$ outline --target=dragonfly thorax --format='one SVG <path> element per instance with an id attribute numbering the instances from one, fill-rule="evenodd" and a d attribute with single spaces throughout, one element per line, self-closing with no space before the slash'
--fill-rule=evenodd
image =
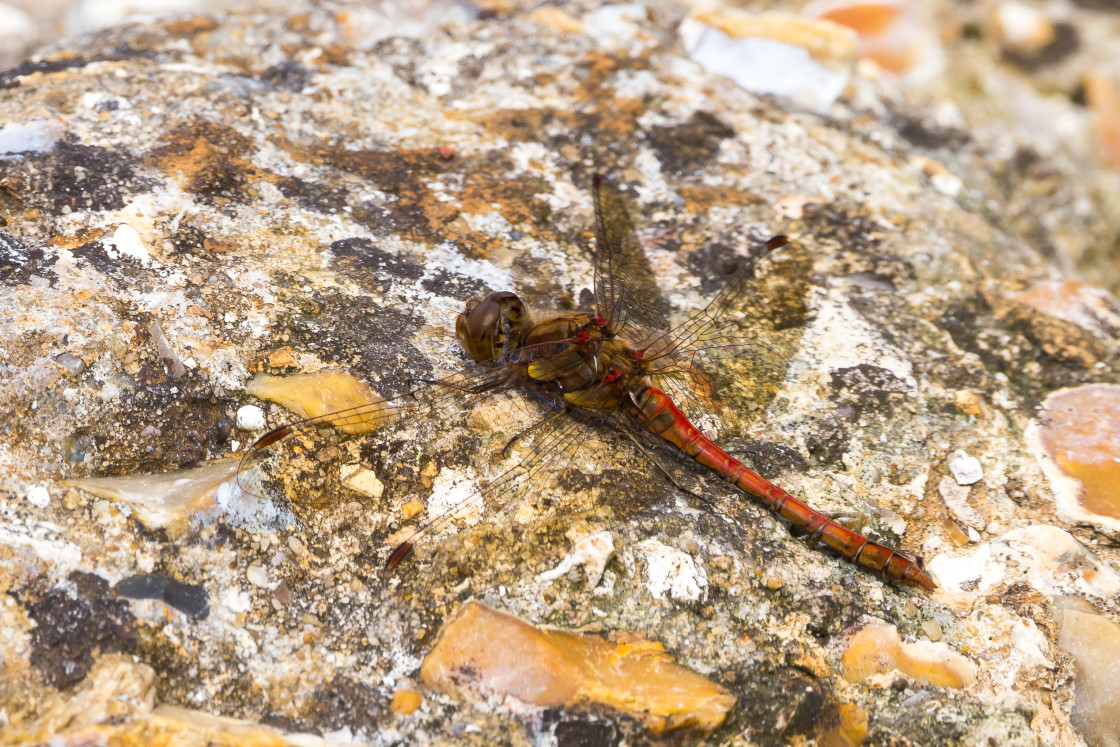
<path id="1" fill-rule="evenodd" d="M 592 409 L 605 409 L 619 406 L 626 398 L 628 389 L 644 379 L 645 367 L 636 353 L 626 342 L 615 335 L 601 319 L 587 313 L 577 313 L 544 320 L 534 325 L 524 338 L 522 348 L 527 354 L 527 372 L 530 380 L 560 394 L 569 404 Z"/>

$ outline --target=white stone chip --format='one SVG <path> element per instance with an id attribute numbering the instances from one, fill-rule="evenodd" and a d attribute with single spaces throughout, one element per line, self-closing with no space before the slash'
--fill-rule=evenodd
<path id="1" fill-rule="evenodd" d="M 964 486 L 974 484 L 983 479 L 983 470 L 980 461 L 976 458 L 969 455 L 962 450 L 956 450 L 949 458 L 949 468 L 958 485 Z"/>
<path id="2" fill-rule="evenodd" d="M 815 61 L 805 47 L 763 37 L 732 38 L 721 30 L 690 17 L 678 27 L 682 42 L 692 60 L 710 72 L 726 76 L 746 90 L 761 94 L 775 94 L 790 98 L 799 104 L 820 111 L 826 111 L 844 91 L 850 77 L 845 70 L 833 70 Z"/>
<path id="3" fill-rule="evenodd" d="M 107 255 L 114 260 L 124 256 L 137 261 L 146 266 L 151 264 L 152 258 L 146 243 L 137 229 L 126 223 L 121 223 L 113 233 L 103 240 Z"/>
<path id="4" fill-rule="evenodd" d="M 42 152 L 50 150 L 61 139 L 65 136 L 66 128 L 60 119 L 33 119 L 26 122 L 9 122 L 0 127 L 0 155 Z M 3 12 L 0 10 L 0 26 L 3 26 Z M 4 38 L 0 31 L 0 39 Z"/>
<path id="5" fill-rule="evenodd" d="M 263 588 L 269 585 L 268 575 L 266 570 L 262 565 L 254 564 L 247 569 L 246 576 L 249 581 L 254 585 Z"/>
<path id="6" fill-rule="evenodd" d="M 340 473 L 343 485 L 368 497 L 379 499 L 383 495 L 384 485 L 377 477 L 375 472 L 359 463 L 349 463 L 341 466 Z"/>
<path id="7" fill-rule="evenodd" d="M 647 569 L 647 586 L 652 596 L 663 600 L 667 595 L 676 601 L 689 602 L 698 601 L 706 596 L 708 580 L 704 570 L 691 555 L 662 543 L 654 538 L 641 543 L 637 546 L 646 555 Z"/>
<path id="8" fill-rule="evenodd" d="M 229 588 L 220 596 L 221 605 L 234 614 L 239 614 L 248 611 L 252 606 L 252 597 L 247 593 L 235 588 Z"/>
<path id="9" fill-rule="evenodd" d="M 938 482 L 938 489 L 941 496 L 946 505 L 958 521 L 966 526 L 979 530 L 985 529 L 987 523 L 983 515 L 968 503 L 970 487 L 959 485 L 953 479 L 946 475 Z"/>
<path id="10" fill-rule="evenodd" d="M 582 566 L 586 574 L 589 587 L 595 588 L 602 578 L 606 565 L 614 554 L 615 550 L 611 533 L 604 531 L 587 536 L 577 542 L 570 553 L 554 569 L 542 573 L 537 576 L 538 581 L 553 581 L 565 575 L 575 566 Z"/>
<path id="11" fill-rule="evenodd" d="M 46 508 L 50 502 L 50 495 L 46 487 L 40 485 L 36 485 L 28 489 L 26 496 L 27 500 L 33 505 L 39 508 Z"/>
<path id="12" fill-rule="evenodd" d="M 237 411 L 236 418 L 236 424 L 238 428 L 245 430 L 259 430 L 264 428 L 266 423 L 264 411 L 260 407 L 253 405 L 247 405 L 242 407 Z"/>
<path id="13" fill-rule="evenodd" d="M 0 3 L 0 39 L 9 44 L 25 43 L 27 38 L 35 33 L 34 24 L 30 16 L 22 10 L 6 3 Z"/>

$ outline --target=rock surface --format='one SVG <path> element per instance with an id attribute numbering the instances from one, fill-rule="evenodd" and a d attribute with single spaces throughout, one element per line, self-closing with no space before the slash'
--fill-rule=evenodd
<path id="1" fill-rule="evenodd" d="M 256 723 L 262 743 L 512 742 L 645 740 L 645 727 L 604 707 L 531 710 L 511 701 L 470 703 L 422 689 L 418 670 L 442 626 L 472 598 L 545 626 L 640 634 L 738 699 L 713 739 L 911 741 L 923 744 L 1077 744 L 1076 725 L 1104 723 L 1076 685 L 1080 677 L 1107 706 L 1117 688 L 1080 653 L 1078 626 L 1058 622 L 1050 596 L 1081 597 L 1105 628 L 1120 619 L 1116 533 L 1057 510 L 1051 476 L 1028 435 L 1048 394 L 1067 386 L 1117 383 L 1117 328 L 1084 307 L 1044 311 L 1018 295 L 1058 276 L 1047 255 L 1064 237 L 1105 235 L 1115 217 L 1098 211 L 1073 156 L 1038 157 L 1042 133 L 945 126 L 912 113 L 881 80 L 856 74 L 825 116 L 746 92 L 691 59 L 675 31 L 685 12 L 667 4 L 612 6 L 586 2 L 547 10 L 445 3 L 417 11 L 326 3 L 275 13 L 191 16 L 107 30 L 0 75 L 0 397 L 8 405 L 0 414 L 0 742 L 146 738 L 185 729 L 231 745 Z M 781 375 L 705 423 L 723 442 L 744 444 L 758 469 L 823 510 L 864 516 L 869 534 L 928 560 L 943 588 L 926 597 L 889 585 L 795 538 L 766 514 L 700 477 L 708 504 L 678 494 L 605 433 L 541 497 L 491 521 L 442 533 L 434 548 L 394 574 L 381 573 L 389 549 L 415 526 L 414 514 L 499 473 L 502 448 L 531 415 L 512 400 L 485 401 L 465 419 L 400 420 L 374 436 L 339 443 L 353 488 L 309 480 L 315 454 L 298 463 L 285 498 L 246 502 L 228 482 L 204 500 L 177 493 L 173 518 L 129 501 L 117 483 L 98 495 L 63 482 L 167 473 L 167 485 L 222 470 L 260 433 L 236 427 L 241 407 L 260 407 L 270 428 L 297 416 L 251 393 L 253 375 L 349 371 L 382 397 L 464 365 L 451 326 L 467 298 L 510 288 L 554 308 L 575 308 L 592 285 L 590 175 L 608 171 L 629 196 L 645 250 L 675 319 L 701 306 L 756 238 L 788 232 L 808 251 L 802 313 L 769 331 Z M 845 674 L 845 647 L 862 630 L 890 630 L 895 662 L 932 650 L 962 673 L 952 687 L 890 663 L 866 677 Z M 209 614 L 184 614 L 161 594 L 129 599 L 112 590 L 122 581 L 151 574 L 204 592 Z M 586 536 L 611 532 L 604 570 L 551 574 Z M 959 450 L 983 465 L 978 481 L 959 485 L 950 463 Z M 1082 296 L 1115 315 L 1116 299 L 1097 289 Z"/>

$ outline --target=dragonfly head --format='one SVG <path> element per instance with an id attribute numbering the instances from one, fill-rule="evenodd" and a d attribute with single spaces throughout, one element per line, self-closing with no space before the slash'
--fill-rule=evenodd
<path id="1" fill-rule="evenodd" d="M 500 356 L 507 345 L 516 343 L 529 318 L 525 305 L 517 295 L 511 292 L 495 292 L 482 300 L 474 299 L 469 301 L 464 312 L 458 315 L 456 323 L 457 336 L 465 350 L 475 361 L 482 362 L 492 360 Z"/>

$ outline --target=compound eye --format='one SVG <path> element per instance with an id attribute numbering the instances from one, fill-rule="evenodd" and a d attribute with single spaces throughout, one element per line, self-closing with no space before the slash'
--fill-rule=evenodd
<path id="1" fill-rule="evenodd" d="M 488 300 L 478 304 L 467 313 L 466 318 L 468 331 L 472 338 L 480 339 L 492 333 L 501 315 L 500 306 L 492 301 Z"/>
<path id="2" fill-rule="evenodd" d="M 456 329 L 457 335 L 466 352 L 476 361 L 481 362 L 490 360 L 496 357 L 496 351 L 500 350 L 501 340 L 495 338 L 500 336 L 497 329 L 501 314 L 501 306 L 490 299 L 469 304 L 467 311 L 459 315 L 456 321 Z"/>

